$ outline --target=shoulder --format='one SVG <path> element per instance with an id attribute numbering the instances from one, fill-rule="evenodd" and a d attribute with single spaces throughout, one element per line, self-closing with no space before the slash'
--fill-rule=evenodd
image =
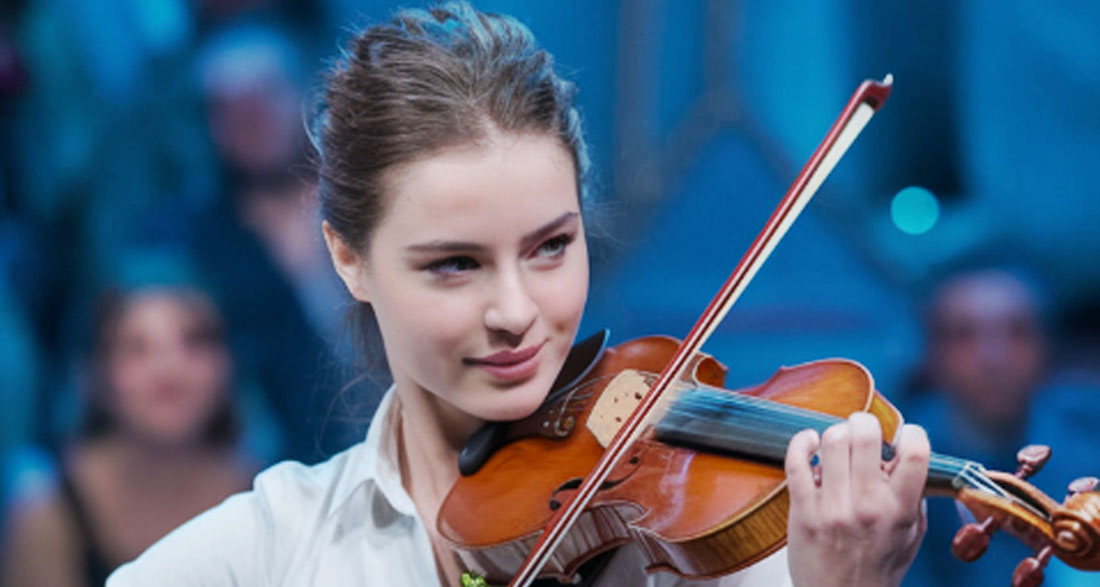
<path id="1" fill-rule="evenodd" d="M 355 481 L 366 481 L 364 477 L 353 470 L 358 461 L 364 458 L 362 445 L 358 444 L 328 460 L 315 465 L 307 465 L 294 461 L 283 462 L 266 469 L 255 477 L 250 495 L 255 507 L 276 527 L 293 527 L 309 521 L 325 517 L 330 509 L 341 499 L 344 486 Z"/>
<path id="2" fill-rule="evenodd" d="M 20 536 L 42 536 L 61 537 L 71 534 L 72 522 L 66 505 L 58 486 L 51 484 L 42 486 L 34 492 L 14 495 L 6 513 L 5 533 L 16 533 Z"/>
<path id="3" fill-rule="evenodd" d="M 59 486 L 54 482 L 44 482 L 31 491 L 22 492 L 13 496 L 5 514 L 3 534 L 3 559 L 0 564 L 4 571 L 3 584 L 35 585 L 47 581 L 43 575 L 51 576 L 62 585 L 79 579 L 81 551 L 70 509 Z"/>
<path id="4" fill-rule="evenodd" d="M 170 585 L 277 584 L 290 565 L 299 564 L 303 550 L 309 548 L 315 534 L 324 524 L 341 479 L 358 452 L 354 447 L 320 464 L 311 466 L 287 461 L 270 467 L 255 477 L 252 490 L 231 496 L 219 505 L 194 518 L 159 541 L 134 561 L 120 568 L 108 582 L 109 587 L 156 584 Z M 165 577 L 171 577 L 172 583 L 165 583 Z"/>

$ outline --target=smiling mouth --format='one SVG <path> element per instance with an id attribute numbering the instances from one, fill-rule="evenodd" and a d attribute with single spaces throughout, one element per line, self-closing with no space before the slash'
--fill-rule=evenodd
<path id="1" fill-rule="evenodd" d="M 537 372 L 539 365 L 539 353 L 545 342 L 515 351 L 503 351 L 479 358 L 466 358 L 462 361 L 467 365 L 480 368 L 488 372 L 495 378 L 502 381 L 517 381 L 527 379 Z"/>

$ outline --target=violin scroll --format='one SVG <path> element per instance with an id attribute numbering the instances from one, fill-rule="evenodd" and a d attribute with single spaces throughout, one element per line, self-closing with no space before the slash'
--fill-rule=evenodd
<path id="1" fill-rule="evenodd" d="M 1012 587 L 1037 587 L 1043 583 L 1045 566 L 1053 556 L 1073 567 L 1083 570 L 1100 570 L 1100 485 L 1100 480 L 1094 477 L 1081 478 L 1070 484 L 1068 497 L 1061 505 L 1029 484 L 1026 479 L 1041 469 L 1050 456 L 1050 449 L 1044 446 L 1032 445 L 1021 450 L 1017 456 L 1020 465 L 1015 474 L 988 472 L 982 473 L 982 488 L 964 487 L 955 496 L 982 522 L 966 524 L 957 533 L 952 545 L 953 555 L 966 562 L 976 560 L 984 553 L 994 532 L 1003 529 L 1034 549 L 1037 554 L 1026 558 L 1016 567 L 1012 580 Z"/>
<path id="2" fill-rule="evenodd" d="M 1051 515 L 1054 543 L 1044 547 L 1033 557 L 1024 558 L 1014 571 L 1012 587 L 1038 587 L 1044 579 L 1043 570 L 1053 553 L 1073 567 L 1095 570 L 1100 562 L 1100 553 L 1098 537 L 1100 530 L 1100 494 L 1094 491 L 1099 481 L 1094 477 L 1085 477 L 1070 483 L 1068 497 L 1063 505 Z"/>
<path id="3" fill-rule="evenodd" d="M 980 523 L 969 523 L 963 526 L 957 533 L 952 543 L 952 552 L 955 557 L 965 562 L 972 562 L 982 556 L 987 549 L 993 534 L 1000 526 L 1000 521 L 995 516 L 989 515 Z M 1014 475 L 1017 479 L 1026 480 L 1039 471 L 1049 459 L 1052 453 L 1050 447 L 1043 445 L 1027 445 L 1017 453 L 1018 468 Z"/>
<path id="4" fill-rule="evenodd" d="M 1095 491 L 1098 484 L 1096 477 L 1086 477 L 1071 483 L 1069 487 L 1070 493 L 1064 504 L 1052 513 L 1051 522 L 1057 556 L 1076 568 L 1091 570 L 1100 570 L 1100 492 Z"/>

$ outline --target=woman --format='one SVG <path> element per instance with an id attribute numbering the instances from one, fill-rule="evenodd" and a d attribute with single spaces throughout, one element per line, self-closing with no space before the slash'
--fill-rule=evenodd
<path id="1" fill-rule="evenodd" d="M 255 468 L 246 465 L 235 453 L 236 422 L 228 397 L 233 371 L 219 317 L 207 296 L 192 289 L 145 287 L 123 294 L 112 295 L 104 301 L 95 330 L 91 391 L 81 439 L 66 451 L 55 488 L 16 500 L 5 536 L 3 585 L 16 586 L 101 586 L 113 569 L 136 556 L 181 523 L 245 487 Z"/>
<path id="2" fill-rule="evenodd" d="M 323 231 L 336 269 L 373 329 L 374 315 L 394 383 L 376 414 L 366 441 L 316 468 L 284 463 L 258 476 L 254 492 L 235 497 L 181 529 L 114 576 L 110 587 L 150 584 L 171 585 L 455 585 L 464 567 L 434 527 L 439 505 L 457 477 L 456 456 L 470 434 L 486 421 L 516 419 L 528 415 L 542 403 L 573 341 L 586 298 L 588 268 L 582 208 L 587 161 L 570 84 L 556 77 L 550 56 L 536 46 L 528 31 L 512 19 L 479 13 L 463 3 L 430 10 L 400 12 L 390 25 L 371 27 L 358 36 L 329 80 L 319 139 Z M 920 429 L 906 428 L 899 443 L 901 460 L 889 476 L 880 469 L 878 425 L 868 417 L 856 417 L 822 435 L 805 432 L 792 440 L 788 465 L 792 503 L 789 548 L 742 573 L 714 582 L 725 585 L 785 585 L 791 578 L 796 585 L 896 585 L 915 553 L 923 527 L 918 505 L 929 450 Z M 611 559 L 597 579 L 603 585 L 674 584 L 678 579 L 664 573 L 646 577 L 632 548 L 626 546 Z M 822 463 L 819 484 L 809 462 L 816 450 Z"/>

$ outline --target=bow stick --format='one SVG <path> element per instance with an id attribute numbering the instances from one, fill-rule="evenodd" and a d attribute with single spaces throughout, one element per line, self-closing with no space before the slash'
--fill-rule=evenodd
<path id="1" fill-rule="evenodd" d="M 641 433 L 653 408 L 672 382 L 681 377 L 690 360 L 714 331 L 823 182 L 890 93 L 893 79 L 889 73 L 881 82 L 868 80 L 860 85 L 739 263 L 688 334 L 649 392 L 620 429 L 593 469 L 585 478 L 572 499 L 551 518 L 536 544 L 510 583 L 510 587 L 527 587 L 533 582 L 565 535 L 594 497 L 614 467 Z"/>

